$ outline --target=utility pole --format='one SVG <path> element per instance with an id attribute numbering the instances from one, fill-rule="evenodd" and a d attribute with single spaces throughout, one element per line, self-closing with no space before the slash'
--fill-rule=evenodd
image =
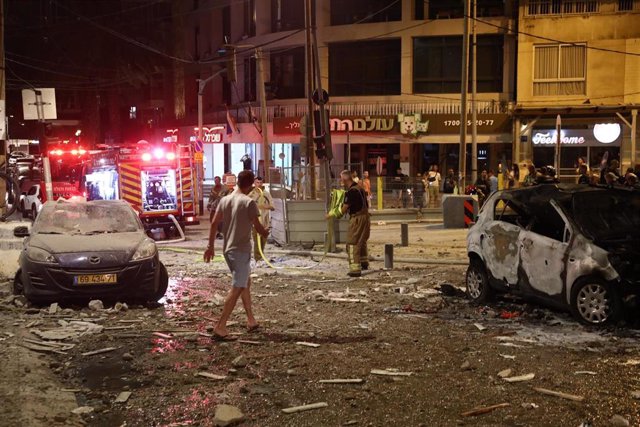
<path id="1" fill-rule="evenodd" d="M 7 162 L 7 151 L 8 147 L 6 142 L 8 129 L 7 129 L 6 100 L 5 75 L 5 63 L 4 40 L 4 1 L 0 0 L 0 107 L 2 110 L 0 113 L 0 119 L 4 122 L 0 124 L 3 130 L 0 135 L 0 164 Z M 0 216 L 4 215 L 4 202 L 6 199 L 6 186 L 4 180 L 0 180 Z"/>
<path id="2" fill-rule="evenodd" d="M 554 160 L 554 167 L 556 171 L 558 178 L 560 178 L 560 172 L 561 150 L 561 117 L 558 113 L 556 120 L 556 142 Z"/>
<path id="3" fill-rule="evenodd" d="M 314 110 L 312 98 L 313 92 L 313 73 L 314 73 L 311 29 L 312 25 L 312 0 L 305 0 L 305 23 L 306 45 L 305 51 L 306 57 L 306 71 L 305 75 L 306 81 L 306 93 L 308 104 L 308 110 L 306 124 L 307 128 L 305 130 L 306 134 L 307 170 L 307 180 L 310 184 L 311 199 L 315 200 L 317 196 L 314 149 L 313 134 L 313 112 Z"/>
<path id="4" fill-rule="evenodd" d="M 477 63 L 478 59 L 477 54 L 477 31 L 476 27 L 477 7 L 477 0 L 473 0 L 472 41 L 472 56 L 473 60 L 472 67 L 472 99 L 471 103 L 472 111 L 472 139 L 471 170 L 471 179 L 474 184 L 476 182 L 478 173 L 478 160 L 477 137 Z"/>
<path id="5" fill-rule="evenodd" d="M 461 83 L 461 103 L 460 136 L 459 159 L 459 182 L 458 186 L 459 194 L 464 193 L 466 170 L 466 150 L 467 122 L 468 118 L 467 109 L 468 82 L 469 78 L 469 22 L 470 0 L 465 0 L 464 7 L 463 33 Z"/>
<path id="6" fill-rule="evenodd" d="M 261 48 L 256 48 L 255 50 L 258 78 L 258 92 L 260 97 L 261 113 L 262 154 L 265 171 L 264 182 L 268 184 L 270 183 L 270 168 L 271 156 L 268 135 L 267 101 L 266 98 L 264 62 L 263 53 Z"/>

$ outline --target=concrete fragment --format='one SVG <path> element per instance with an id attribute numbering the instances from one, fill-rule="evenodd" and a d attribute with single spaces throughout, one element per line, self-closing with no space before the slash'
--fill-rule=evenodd
<path id="1" fill-rule="evenodd" d="M 91 300 L 88 304 L 88 308 L 93 311 L 103 310 L 104 308 L 103 302 L 100 300 Z"/>
<path id="2" fill-rule="evenodd" d="M 126 403 L 132 394 L 132 392 L 127 391 L 123 391 L 117 396 L 114 402 L 115 403 Z"/>
<path id="3" fill-rule="evenodd" d="M 609 426 L 614 427 L 629 427 L 630 423 L 627 419 L 620 415 L 613 415 L 609 421 Z"/>
<path id="4" fill-rule="evenodd" d="M 214 422 L 215 426 L 222 427 L 230 426 L 241 422 L 245 419 L 244 414 L 237 407 L 229 405 L 217 405 L 215 409 Z"/>
<path id="5" fill-rule="evenodd" d="M 52 303 L 49 308 L 48 310 L 48 314 L 55 314 L 59 311 L 60 307 L 59 307 L 58 303 Z"/>
<path id="6" fill-rule="evenodd" d="M 129 353 L 124 353 L 122 357 L 123 360 L 127 361 L 131 361 L 135 358 Z"/>
<path id="7" fill-rule="evenodd" d="M 80 415 L 92 413 L 94 410 L 94 408 L 89 406 L 81 406 L 83 407 L 79 407 L 71 411 L 73 414 Z"/>
<path id="8" fill-rule="evenodd" d="M 584 401 L 584 397 L 583 396 L 568 394 L 569 393 L 560 392 L 543 388 L 541 388 L 533 387 L 534 390 L 539 392 L 539 393 L 547 395 L 561 398 L 578 402 L 580 402 Z"/>
<path id="9" fill-rule="evenodd" d="M 461 364 L 460 369 L 460 370 L 465 371 L 472 370 L 471 365 L 469 361 L 465 361 Z"/>
<path id="10" fill-rule="evenodd" d="M 373 369 L 369 372 L 374 375 L 389 376 L 410 376 L 414 373 L 412 372 L 401 372 L 397 370 L 388 369 L 384 370 L 377 369 Z"/>
<path id="11" fill-rule="evenodd" d="M 232 361 L 232 366 L 235 368 L 243 368 L 247 366 L 248 364 L 248 362 L 244 356 L 241 355 L 237 357 Z"/>
<path id="12" fill-rule="evenodd" d="M 479 331 L 483 331 L 487 329 L 486 327 L 478 323 L 474 323 L 474 325 Z"/>
<path id="13" fill-rule="evenodd" d="M 309 347 L 314 348 L 320 347 L 320 344 L 308 342 L 299 341 L 301 342 L 296 342 L 296 345 Z"/>
<path id="14" fill-rule="evenodd" d="M 129 307 L 128 306 L 126 303 L 122 303 L 118 302 L 114 305 L 114 308 L 113 308 L 115 312 L 127 311 Z"/>
<path id="15" fill-rule="evenodd" d="M 525 403 L 527 402 L 521 404 L 521 405 L 523 409 L 538 409 L 539 407 L 539 405 L 534 403 Z"/>
<path id="16" fill-rule="evenodd" d="M 105 348 L 93 351 L 82 353 L 82 356 L 91 356 L 105 353 L 110 352 L 116 350 L 116 348 L 114 347 L 108 347 L 106 348 Z"/>
<path id="17" fill-rule="evenodd" d="M 226 379 L 226 376 L 220 375 L 215 374 L 207 372 L 198 372 L 196 375 L 196 376 L 210 379 L 217 380 L 222 380 Z"/>
<path id="18" fill-rule="evenodd" d="M 631 392 L 631 396 L 635 399 L 640 399 L 640 390 L 636 390 Z"/>
<path id="19" fill-rule="evenodd" d="M 328 379 L 324 380 L 320 380 L 317 382 L 324 384 L 360 384 L 364 382 L 364 380 L 362 379 Z"/>

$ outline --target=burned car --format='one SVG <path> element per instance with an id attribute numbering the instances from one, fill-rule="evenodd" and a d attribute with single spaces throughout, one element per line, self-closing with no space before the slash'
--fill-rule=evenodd
<path id="1" fill-rule="evenodd" d="M 476 224 L 469 231 L 467 245 L 470 262 L 466 275 L 467 294 L 476 303 L 484 302 L 497 292 L 514 294 L 568 310 L 583 323 L 601 325 L 615 321 L 621 314 L 624 300 L 629 300 L 640 292 L 640 192 L 623 189 L 608 189 L 583 185 L 567 185 L 560 184 L 499 191 L 490 196 L 479 213 Z"/>
<path id="2" fill-rule="evenodd" d="M 74 299 L 115 299 L 123 301 L 156 301 L 163 297 L 168 285 L 168 275 L 165 266 L 160 262 L 155 242 L 145 234 L 144 228 L 135 211 L 125 201 L 69 201 L 61 199 L 55 202 L 46 202 L 29 232 L 25 227 L 18 227 L 13 233 L 18 237 L 26 237 L 23 250 L 19 258 L 19 269 L 14 281 L 14 292 L 23 294 L 32 302 L 47 302 Z"/>

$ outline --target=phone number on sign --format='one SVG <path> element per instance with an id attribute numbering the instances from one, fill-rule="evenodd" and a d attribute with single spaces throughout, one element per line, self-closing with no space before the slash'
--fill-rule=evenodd
<path id="1" fill-rule="evenodd" d="M 477 120 L 476 122 L 477 126 L 491 126 L 494 124 L 494 120 L 488 119 L 486 120 Z M 460 126 L 461 121 L 459 120 L 445 120 L 444 123 L 445 126 Z M 471 126 L 472 122 L 473 121 L 469 120 L 467 122 L 467 126 Z"/>

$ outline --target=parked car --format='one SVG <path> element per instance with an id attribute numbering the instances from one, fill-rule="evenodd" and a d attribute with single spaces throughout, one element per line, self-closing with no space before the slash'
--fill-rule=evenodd
<path id="1" fill-rule="evenodd" d="M 640 290 L 640 192 L 623 189 L 608 189 L 583 185 L 563 185 L 557 184 L 502 191 L 492 194 L 479 213 L 477 221 L 468 234 L 467 245 L 470 262 L 466 275 L 467 294 L 476 303 L 486 302 L 495 292 L 516 294 L 569 310 L 580 321 L 587 324 L 605 324 L 615 321 L 623 310 L 623 301 L 637 296 Z"/>
<path id="2" fill-rule="evenodd" d="M 19 269 L 14 282 L 14 293 L 22 293 L 32 302 L 49 302 L 70 299 L 116 299 L 122 301 L 156 301 L 164 297 L 168 284 L 167 270 L 159 260 L 155 242 L 146 235 L 142 224 L 134 210 L 125 201 L 69 201 L 62 199 L 45 203 L 30 232 L 24 227 L 15 228 L 14 233 L 17 237 L 26 237 L 23 250 L 19 258 Z"/>
<path id="3" fill-rule="evenodd" d="M 21 199 L 21 206 L 22 214 L 24 218 L 28 218 L 30 216 L 35 220 L 38 214 L 41 210 L 43 206 L 43 202 L 45 199 L 45 194 L 43 189 L 40 184 L 35 184 L 30 187 L 28 191 Z"/>

